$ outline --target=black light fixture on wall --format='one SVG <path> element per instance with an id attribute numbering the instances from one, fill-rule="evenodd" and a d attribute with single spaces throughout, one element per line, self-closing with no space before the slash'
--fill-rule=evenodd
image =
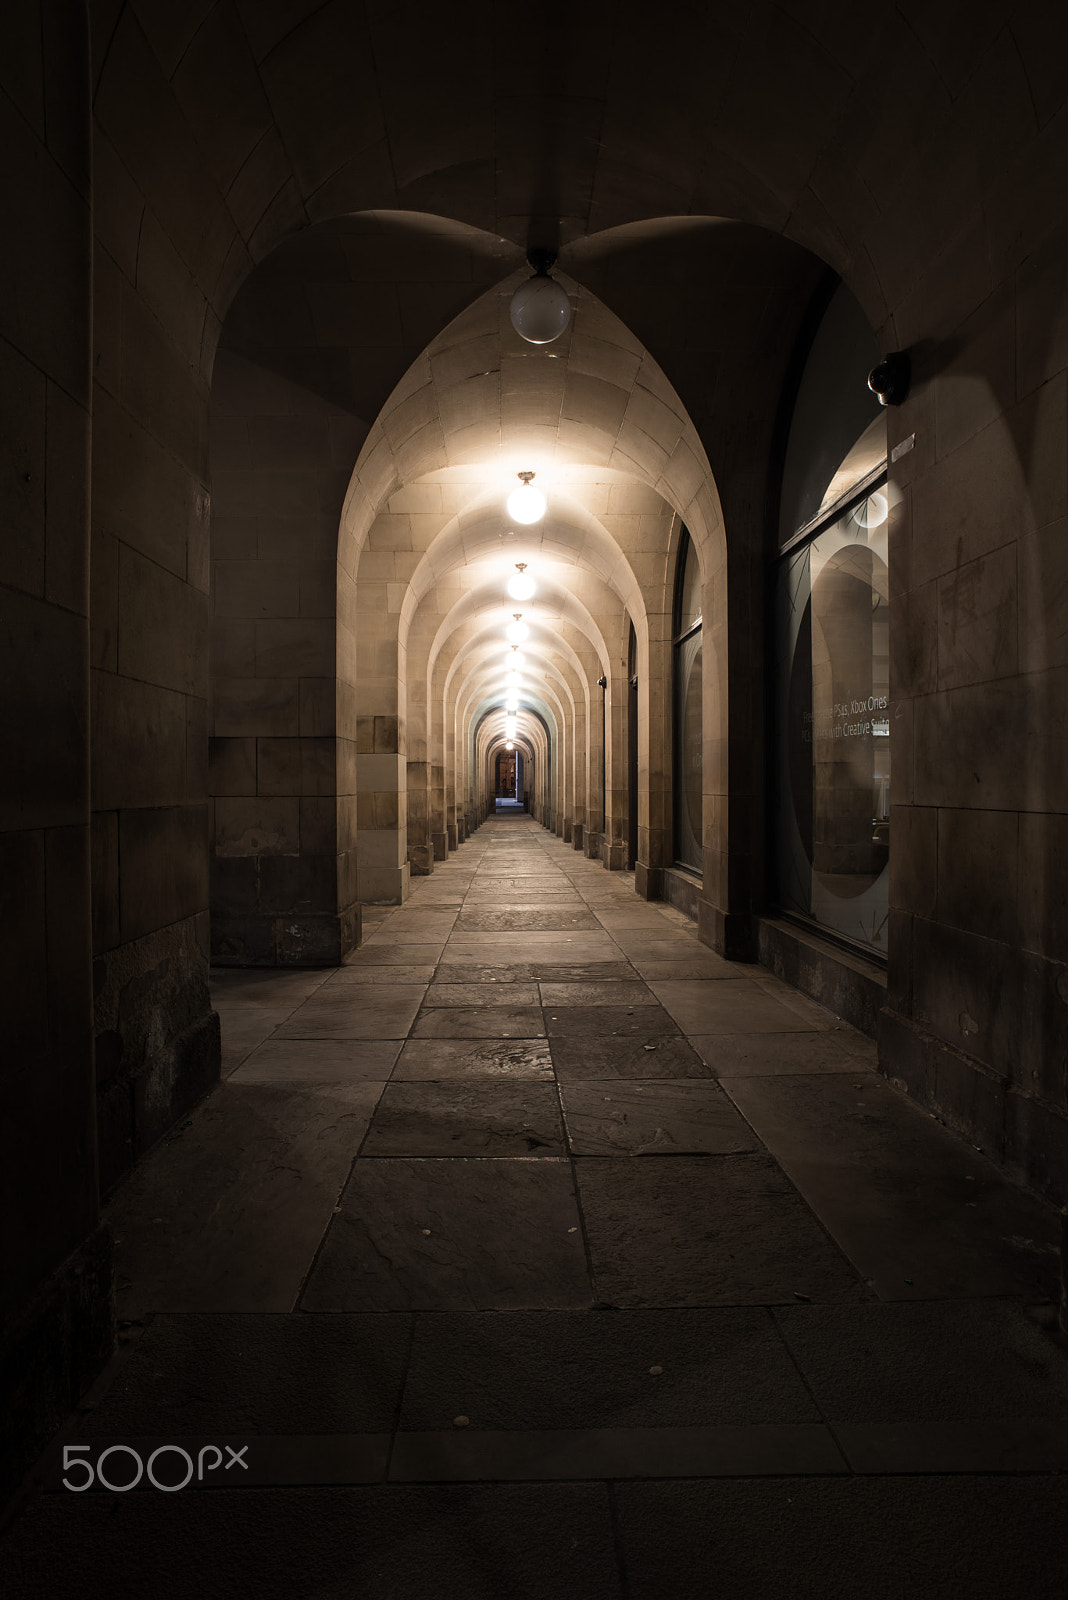
<path id="1" fill-rule="evenodd" d="M 868 375 L 868 385 L 882 406 L 899 405 L 903 403 L 909 391 L 911 372 L 910 358 L 907 351 L 890 352 Z"/>

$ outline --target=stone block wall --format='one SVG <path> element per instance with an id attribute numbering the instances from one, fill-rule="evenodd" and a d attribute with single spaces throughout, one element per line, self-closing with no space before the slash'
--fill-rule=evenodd
<path id="1" fill-rule="evenodd" d="M 99 1225 L 90 915 L 89 754 L 89 507 L 92 176 L 91 172 L 89 35 L 84 7 L 12 10 L 0 28 L 0 126 L 8 232 L 0 274 L 0 715 L 4 741 L 0 795 L 0 936 L 4 1042 L 0 1054 L 0 1176 L 6 1263 L 0 1292 L 0 1366 L 4 1375 L 0 1502 L 8 1498 L 39 1451 L 110 1354 L 114 1333 L 111 1236 Z"/>
<path id="2" fill-rule="evenodd" d="M 891 448 L 912 441 L 891 467 L 891 669 L 893 780 L 889 994 L 881 1034 L 884 1071 L 1024 1180 L 1063 1203 L 1068 1197 L 1068 893 L 1064 796 L 1068 789 L 1068 650 L 1063 622 L 1068 564 L 1068 414 L 1065 367 L 1068 347 L 1053 308 L 1063 294 L 1066 247 L 1062 236 L 999 284 L 961 325 L 915 347 L 913 395 L 892 419 Z"/>
<path id="3" fill-rule="evenodd" d="M 211 895 L 213 960 L 224 965 L 320 965 L 340 961 L 354 936 L 356 892 L 341 877 L 350 851 L 339 849 L 338 783 L 345 764 L 336 736 L 337 706 L 346 686 L 338 672 L 336 531 L 349 461 L 360 441 L 359 423 L 342 408 L 274 370 L 280 363 L 269 350 L 255 361 L 224 346 L 215 362 L 210 443 L 213 476 L 211 805 L 212 811 Z"/>

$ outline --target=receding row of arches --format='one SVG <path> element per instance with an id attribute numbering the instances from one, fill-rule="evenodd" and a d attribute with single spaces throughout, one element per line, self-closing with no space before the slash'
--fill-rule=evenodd
<path id="1" fill-rule="evenodd" d="M 361 904 L 399 902 L 480 824 L 501 792 L 501 757 L 524 767 L 523 800 L 535 819 L 608 868 L 632 867 L 639 894 L 669 897 L 700 920 L 706 939 L 742 954 L 751 934 L 737 932 L 769 893 L 767 864 L 753 837 L 754 796 L 770 776 L 756 712 L 767 527 L 759 518 L 729 529 L 713 467 L 686 404 L 643 341 L 592 290 L 561 272 L 573 311 L 566 333 L 545 348 L 525 344 L 508 321 L 507 305 L 526 268 L 501 272 L 500 250 L 474 230 L 432 219 L 438 244 L 474 263 L 470 302 L 418 353 L 383 404 L 367 377 L 366 283 L 355 269 L 369 235 L 396 248 L 412 240 L 413 219 L 378 214 L 318 226 L 280 250 L 244 286 L 224 330 L 213 381 L 213 953 L 223 964 L 338 961 L 358 938 Z M 794 246 L 785 276 L 794 297 L 814 286 L 818 348 L 815 422 L 803 405 L 788 440 L 780 500 L 839 505 L 885 451 L 870 397 L 856 398 L 875 344 L 856 302 L 817 274 L 797 276 Z M 506 505 L 520 473 L 545 495 L 537 522 L 517 523 Z M 843 464 L 860 431 L 860 471 Z"/>

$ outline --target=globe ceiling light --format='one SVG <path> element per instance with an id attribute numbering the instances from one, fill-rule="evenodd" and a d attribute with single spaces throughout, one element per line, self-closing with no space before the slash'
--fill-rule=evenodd
<path id="1" fill-rule="evenodd" d="M 506 628 L 506 636 L 509 641 L 515 644 L 519 644 L 526 639 L 530 631 L 528 625 L 521 621 L 521 613 L 513 614 L 515 620 Z"/>
<path id="2" fill-rule="evenodd" d="M 521 679 L 518 672 L 511 672 L 506 675 L 505 683 L 509 689 L 516 690 L 521 686 Z"/>
<path id="3" fill-rule="evenodd" d="M 527 257 L 535 275 L 515 290 L 510 303 L 510 318 L 515 331 L 527 342 L 538 345 L 548 344 L 561 336 L 568 326 L 571 318 L 571 303 L 566 291 L 548 273 L 555 261 L 555 252 L 534 248 Z"/>
<path id="4" fill-rule="evenodd" d="M 516 671 L 522 670 L 526 664 L 526 656 L 515 646 L 511 646 L 505 658 L 505 664 Z"/>
<path id="5" fill-rule="evenodd" d="M 505 707 L 506 712 L 517 712 L 519 707 L 518 699 L 514 697 L 511 697 L 507 699 L 506 698 Z"/>
<path id="6" fill-rule="evenodd" d="M 882 525 L 887 519 L 889 512 L 889 503 L 885 494 L 877 491 L 871 494 L 856 507 L 853 514 L 854 520 L 861 529 L 872 530 Z"/>
<path id="7" fill-rule="evenodd" d="M 527 600 L 533 597 L 536 587 L 532 578 L 526 575 L 526 563 L 516 563 L 516 576 L 510 579 L 507 585 L 507 591 L 511 597 L 517 600 Z"/>
<path id="8" fill-rule="evenodd" d="M 506 750 L 510 752 L 514 749 L 514 745 L 510 742 L 506 744 Z"/>
<path id="9" fill-rule="evenodd" d="M 532 471 L 525 471 L 517 474 L 521 481 L 521 486 L 510 494 L 507 501 L 508 515 L 515 521 L 523 525 L 531 525 L 541 520 L 545 513 L 547 503 L 543 492 L 532 487 L 531 480 L 537 475 Z M 515 594 L 514 590 L 510 588 L 509 592 Z"/>

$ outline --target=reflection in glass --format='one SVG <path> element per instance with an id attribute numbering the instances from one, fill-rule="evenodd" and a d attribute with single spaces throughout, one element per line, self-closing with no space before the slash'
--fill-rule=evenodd
<path id="1" fill-rule="evenodd" d="M 675 704 L 677 708 L 675 750 L 676 839 L 675 850 L 678 861 L 700 872 L 702 867 L 703 767 L 702 675 L 702 635 L 699 627 L 676 648 Z"/>
<path id="2" fill-rule="evenodd" d="M 889 734 L 888 589 L 885 494 L 877 490 L 785 560 L 778 570 L 776 597 L 777 752 L 782 782 L 776 821 L 781 904 L 873 949 L 886 951 L 889 833 Z"/>
<path id="3" fill-rule="evenodd" d="M 701 584 L 700 571 L 695 549 L 685 531 L 680 551 L 674 627 L 674 849 L 676 862 L 701 873 L 703 866 L 702 843 L 703 829 L 703 762 Z"/>

